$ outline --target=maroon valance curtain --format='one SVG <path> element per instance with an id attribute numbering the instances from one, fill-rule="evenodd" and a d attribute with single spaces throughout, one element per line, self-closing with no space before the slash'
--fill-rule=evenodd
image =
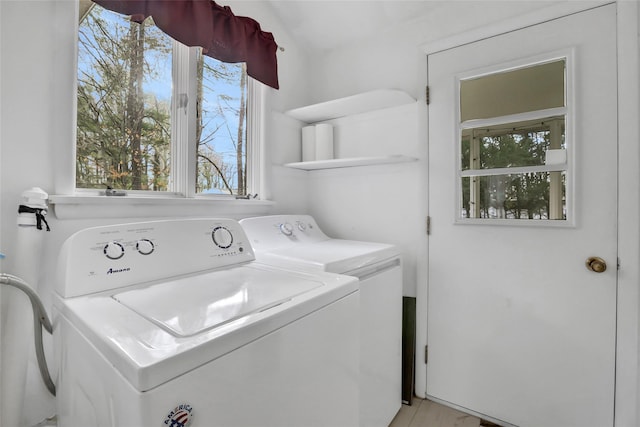
<path id="1" fill-rule="evenodd" d="M 272 33 L 262 31 L 259 23 L 248 17 L 235 16 L 228 6 L 221 6 L 210 0 L 92 0 L 106 9 L 131 16 L 132 21 L 141 23 L 146 17 L 151 16 L 158 27 L 174 39 L 188 46 L 201 46 L 204 54 L 224 62 L 232 63 L 246 62 L 248 75 L 269 86 L 278 89 L 277 62 L 276 54 L 277 46 Z"/>

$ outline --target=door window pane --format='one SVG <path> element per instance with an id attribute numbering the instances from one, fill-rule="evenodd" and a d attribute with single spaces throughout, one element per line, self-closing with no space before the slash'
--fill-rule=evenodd
<path id="1" fill-rule="evenodd" d="M 558 163 L 560 154 L 555 150 L 565 150 L 564 115 L 520 123 L 508 123 L 499 125 L 466 129 L 462 131 L 461 170 L 537 166 L 554 163 Z"/>
<path id="2" fill-rule="evenodd" d="M 463 192 L 461 218 L 504 219 L 531 219 L 535 220 L 556 219 L 566 219 L 566 172 L 539 172 L 508 175 L 500 175 L 465 177 L 462 180 Z M 555 182 L 561 183 L 557 189 L 552 188 Z M 559 204 L 555 206 L 555 200 L 559 200 Z"/>
<path id="3" fill-rule="evenodd" d="M 514 70 L 495 73 L 461 81 L 460 86 L 461 122 L 476 119 L 483 119 L 565 106 L 565 60 L 558 60 L 553 62 L 521 68 Z"/>
<path id="4" fill-rule="evenodd" d="M 566 59 L 554 61 L 460 80 L 460 128 L 459 175 L 460 207 L 459 218 L 497 219 L 567 220 L 567 173 L 569 160 L 566 127 L 567 115 L 565 73 Z"/>

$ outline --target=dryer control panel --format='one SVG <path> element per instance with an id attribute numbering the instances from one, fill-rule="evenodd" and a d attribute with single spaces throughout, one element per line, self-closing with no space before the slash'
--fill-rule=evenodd
<path id="1" fill-rule="evenodd" d="M 56 291 L 65 298 L 89 294 L 123 287 L 251 261 L 255 259 L 252 248 L 240 224 L 236 220 L 212 218 L 154 221 L 95 227 L 79 231 L 68 238 L 63 245 L 59 257 Z"/>
<path id="2" fill-rule="evenodd" d="M 320 228 L 313 217 L 309 215 L 271 215 L 266 216 L 241 219 L 240 223 L 249 237 L 252 245 L 256 252 L 271 251 L 277 249 L 294 246 L 298 244 L 318 242 L 330 239 Z"/>

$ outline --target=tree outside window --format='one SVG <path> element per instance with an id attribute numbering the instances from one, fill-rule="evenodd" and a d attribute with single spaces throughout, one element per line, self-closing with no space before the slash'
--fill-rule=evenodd
<path id="1" fill-rule="evenodd" d="M 175 42 L 155 26 L 150 17 L 139 25 L 125 17 L 95 6 L 80 24 L 79 33 L 76 164 L 76 187 L 84 189 L 103 189 L 107 187 L 118 189 L 164 192 L 171 191 L 176 171 L 171 170 L 172 145 L 171 124 L 172 102 L 184 102 L 172 98 L 172 88 L 175 83 L 172 68 L 176 48 L 190 49 Z M 245 64 L 227 64 L 199 54 L 195 74 L 188 78 L 196 80 L 197 93 L 195 121 L 196 125 L 196 141 L 178 140 L 177 144 L 195 144 L 197 148 L 196 193 L 246 195 L 247 133 L 246 129 L 247 83 Z"/>

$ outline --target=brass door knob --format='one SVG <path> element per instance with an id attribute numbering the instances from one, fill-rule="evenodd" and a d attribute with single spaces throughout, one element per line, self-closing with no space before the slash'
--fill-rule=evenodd
<path id="1" fill-rule="evenodd" d="M 607 267 L 606 263 L 602 258 L 596 257 L 591 257 L 586 260 L 586 265 L 587 269 L 593 272 L 597 273 L 601 273 L 605 271 Z"/>

